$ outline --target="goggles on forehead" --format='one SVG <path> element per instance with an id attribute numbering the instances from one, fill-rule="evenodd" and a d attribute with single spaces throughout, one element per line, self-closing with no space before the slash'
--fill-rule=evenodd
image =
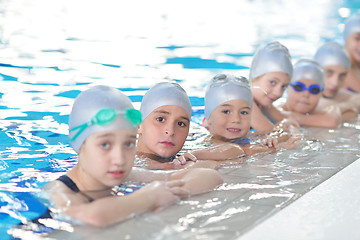
<path id="1" fill-rule="evenodd" d="M 230 81 L 236 84 L 243 85 L 247 85 L 249 84 L 247 79 L 243 77 L 229 76 L 225 74 L 218 74 L 212 78 L 212 84 L 215 85 L 220 85 L 225 84 Z"/>
<path id="2" fill-rule="evenodd" d="M 316 95 L 323 91 L 323 88 L 319 87 L 321 86 L 317 84 L 314 84 L 308 87 L 308 88 L 301 82 L 295 82 L 290 84 L 296 92 L 301 92 L 307 90 L 312 94 Z"/>
<path id="3" fill-rule="evenodd" d="M 84 130 L 90 126 L 94 125 L 105 126 L 111 124 L 116 118 L 119 114 L 122 114 L 127 121 L 132 125 L 136 127 L 140 124 L 142 120 L 140 111 L 137 110 L 132 108 L 127 109 L 124 111 L 119 111 L 114 109 L 108 108 L 103 108 L 98 111 L 95 115 L 95 116 L 90 119 L 91 120 L 87 122 L 69 130 L 71 132 L 77 130 L 79 131 L 70 139 L 70 141 L 74 141 Z"/>

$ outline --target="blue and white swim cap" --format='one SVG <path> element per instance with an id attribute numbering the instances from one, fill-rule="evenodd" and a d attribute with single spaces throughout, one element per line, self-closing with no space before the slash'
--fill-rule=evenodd
<path id="1" fill-rule="evenodd" d="M 153 86 L 144 96 L 141 104 L 140 111 L 142 115 L 142 120 L 146 119 L 149 114 L 156 109 L 162 106 L 169 105 L 175 105 L 180 107 L 184 109 L 187 113 L 189 118 L 191 117 L 192 113 L 192 109 L 189 97 L 185 91 L 178 83 L 172 82 L 162 82 Z"/>
<path id="2" fill-rule="evenodd" d="M 309 59 L 299 59 L 294 66 L 294 71 L 293 76 L 291 82 L 295 82 L 300 81 L 304 79 L 308 79 L 316 81 L 320 86 L 322 88 L 326 87 L 325 86 L 324 77 L 324 73 L 323 69 L 320 64 L 313 60 Z"/>
<path id="3" fill-rule="evenodd" d="M 277 41 L 273 41 L 258 49 L 254 56 L 250 69 L 249 80 L 256 78 L 264 74 L 272 72 L 282 72 L 287 74 L 292 78 L 293 71 L 293 67 L 290 54 L 288 50 L 285 46 L 281 44 Z"/>
<path id="4" fill-rule="evenodd" d="M 335 65 L 338 65 L 346 67 L 348 69 L 350 69 L 350 59 L 348 54 L 343 47 L 339 44 L 335 42 L 327 42 L 318 49 L 314 57 L 315 61 L 316 61 L 323 67 Z"/>
<path id="5" fill-rule="evenodd" d="M 245 77 L 237 77 L 232 75 L 222 74 L 218 74 L 212 78 L 206 89 L 205 98 L 205 116 L 208 120 L 213 111 L 220 105 L 228 101 L 235 100 L 242 100 L 248 103 L 251 109 L 253 100 L 249 82 Z"/>
<path id="6" fill-rule="evenodd" d="M 132 129 L 136 130 L 141 121 L 141 116 L 139 111 L 134 109 L 130 99 L 119 90 L 115 88 L 100 85 L 91 88 L 79 94 L 74 103 L 69 118 L 69 136 L 70 144 L 77 153 L 81 146 L 89 135 L 98 132 L 109 131 L 123 129 Z"/>
<path id="7" fill-rule="evenodd" d="M 347 38 L 352 34 L 355 33 L 360 33 L 360 13 L 357 13 L 353 15 L 346 20 L 343 32 L 343 36 L 346 43 Z"/>

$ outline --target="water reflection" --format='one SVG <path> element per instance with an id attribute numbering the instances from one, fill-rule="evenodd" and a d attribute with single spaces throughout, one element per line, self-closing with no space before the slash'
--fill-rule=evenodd
<path id="1" fill-rule="evenodd" d="M 146 1 L 88 1 L 6 0 L 0 2 L 0 197 L 0 224 L 6 222 L 8 227 L 21 221 L 20 212 L 29 208 L 28 202 L 20 200 L 14 193 L 37 192 L 43 184 L 56 178 L 74 165 L 76 161 L 75 154 L 68 145 L 67 134 L 67 121 L 73 99 L 82 91 L 93 85 L 100 84 L 110 85 L 121 89 L 127 94 L 138 108 L 145 91 L 158 81 L 176 80 L 186 89 L 190 96 L 194 111 L 192 132 L 188 138 L 185 149 L 193 148 L 201 142 L 207 132 L 197 126 L 202 121 L 204 88 L 207 82 L 214 74 L 224 71 L 231 74 L 248 76 L 248 69 L 254 52 L 259 45 L 274 39 L 278 40 L 288 47 L 294 60 L 311 56 L 323 41 L 332 40 L 343 41 L 340 34 L 344 19 L 360 7 L 352 1 L 270 1 L 231 0 L 225 2 L 193 1 L 187 0 L 176 3 L 164 0 Z M 126 236 L 130 238 L 140 234 L 143 238 L 164 239 L 168 236 L 175 237 L 174 233 L 183 233 L 177 238 L 223 238 L 240 235 L 246 229 L 264 217 L 298 197 L 351 162 L 359 151 L 360 138 L 353 132 L 360 129 L 359 122 L 345 124 L 342 130 L 306 132 L 308 139 L 301 147 L 267 156 L 248 157 L 245 162 L 225 166 L 220 170 L 228 182 L 211 194 L 179 203 L 180 210 L 169 211 L 173 220 L 169 221 L 158 218 L 160 229 L 155 226 L 151 229 L 159 235 L 150 237 L 147 231 L 127 231 L 118 226 L 123 233 L 116 233 L 117 237 Z M 81 236 L 101 238 L 85 227 L 75 231 Z M 142 220 L 151 225 L 146 219 L 137 218 L 133 221 L 141 226 Z M 124 223 L 124 228 L 133 229 Z M 1 236 L 6 234 L 0 229 Z"/>

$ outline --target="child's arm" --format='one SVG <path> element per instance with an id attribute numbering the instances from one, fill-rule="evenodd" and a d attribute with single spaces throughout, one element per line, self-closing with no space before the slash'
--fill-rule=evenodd
<path id="1" fill-rule="evenodd" d="M 325 113 L 326 112 L 318 112 L 316 113 L 307 115 L 303 114 L 296 113 L 292 113 L 292 117 L 296 119 L 301 125 L 314 127 L 333 128 L 337 128 L 341 122 L 341 120 L 337 117 L 333 115 Z"/>
<path id="2" fill-rule="evenodd" d="M 195 156 L 197 160 L 216 160 L 214 161 L 223 160 L 228 160 L 230 159 L 242 157 L 246 155 L 241 145 L 233 143 L 223 142 L 225 143 L 219 143 L 204 149 L 191 151 L 191 154 Z"/>
<path id="3" fill-rule="evenodd" d="M 85 223 L 98 227 L 110 225 L 126 219 L 134 214 L 138 214 L 163 208 L 180 199 L 179 196 L 188 194 L 187 190 L 183 189 L 184 183 L 183 181 L 175 180 L 176 181 L 160 182 L 154 182 L 145 186 L 131 194 L 121 197 L 111 196 L 105 197 L 89 202 L 79 193 L 75 193 L 70 190 L 63 184 L 57 181 L 53 182 L 51 187 L 47 187 L 47 189 L 51 195 L 51 199 L 54 203 L 57 209 L 59 209 L 68 215 Z"/>
<path id="4" fill-rule="evenodd" d="M 251 127 L 255 129 L 257 132 L 262 133 L 266 133 L 270 132 L 274 128 L 274 124 L 262 113 L 260 109 L 256 104 L 254 101 L 251 113 Z"/>
<path id="5" fill-rule="evenodd" d="M 208 168 L 198 168 L 184 169 L 173 171 L 151 171 L 144 169 L 137 168 L 133 168 L 133 169 L 129 176 L 128 175 L 128 180 L 131 180 L 143 182 L 150 182 L 156 180 L 160 181 L 175 180 L 183 180 L 184 184 L 183 188 L 187 190 L 187 195 L 185 196 L 180 195 L 180 197 L 186 197 L 189 195 L 194 195 L 210 191 L 223 182 L 221 175 L 215 170 Z"/>
<path id="6" fill-rule="evenodd" d="M 263 110 L 269 118 L 276 122 L 279 122 L 288 117 L 279 110 L 279 109 L 272 105 L 271 106 L 264 108 L 263 109 Z"/>

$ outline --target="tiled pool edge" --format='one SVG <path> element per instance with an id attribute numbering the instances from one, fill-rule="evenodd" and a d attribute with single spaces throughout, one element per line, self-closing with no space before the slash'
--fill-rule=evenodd
<path id="1" fill-rule="evenodd" d="M 309 239 L 313 240 L 324 239 L 360 239 L 360 230 L 359 226 L 360 220 L 360 180 L 359 176 L 360 170 L 360 159 L 358 159 L 301 197 L 253 228 L 242 236 L 237 239 L 240 240 L 263 239 Z"/>

